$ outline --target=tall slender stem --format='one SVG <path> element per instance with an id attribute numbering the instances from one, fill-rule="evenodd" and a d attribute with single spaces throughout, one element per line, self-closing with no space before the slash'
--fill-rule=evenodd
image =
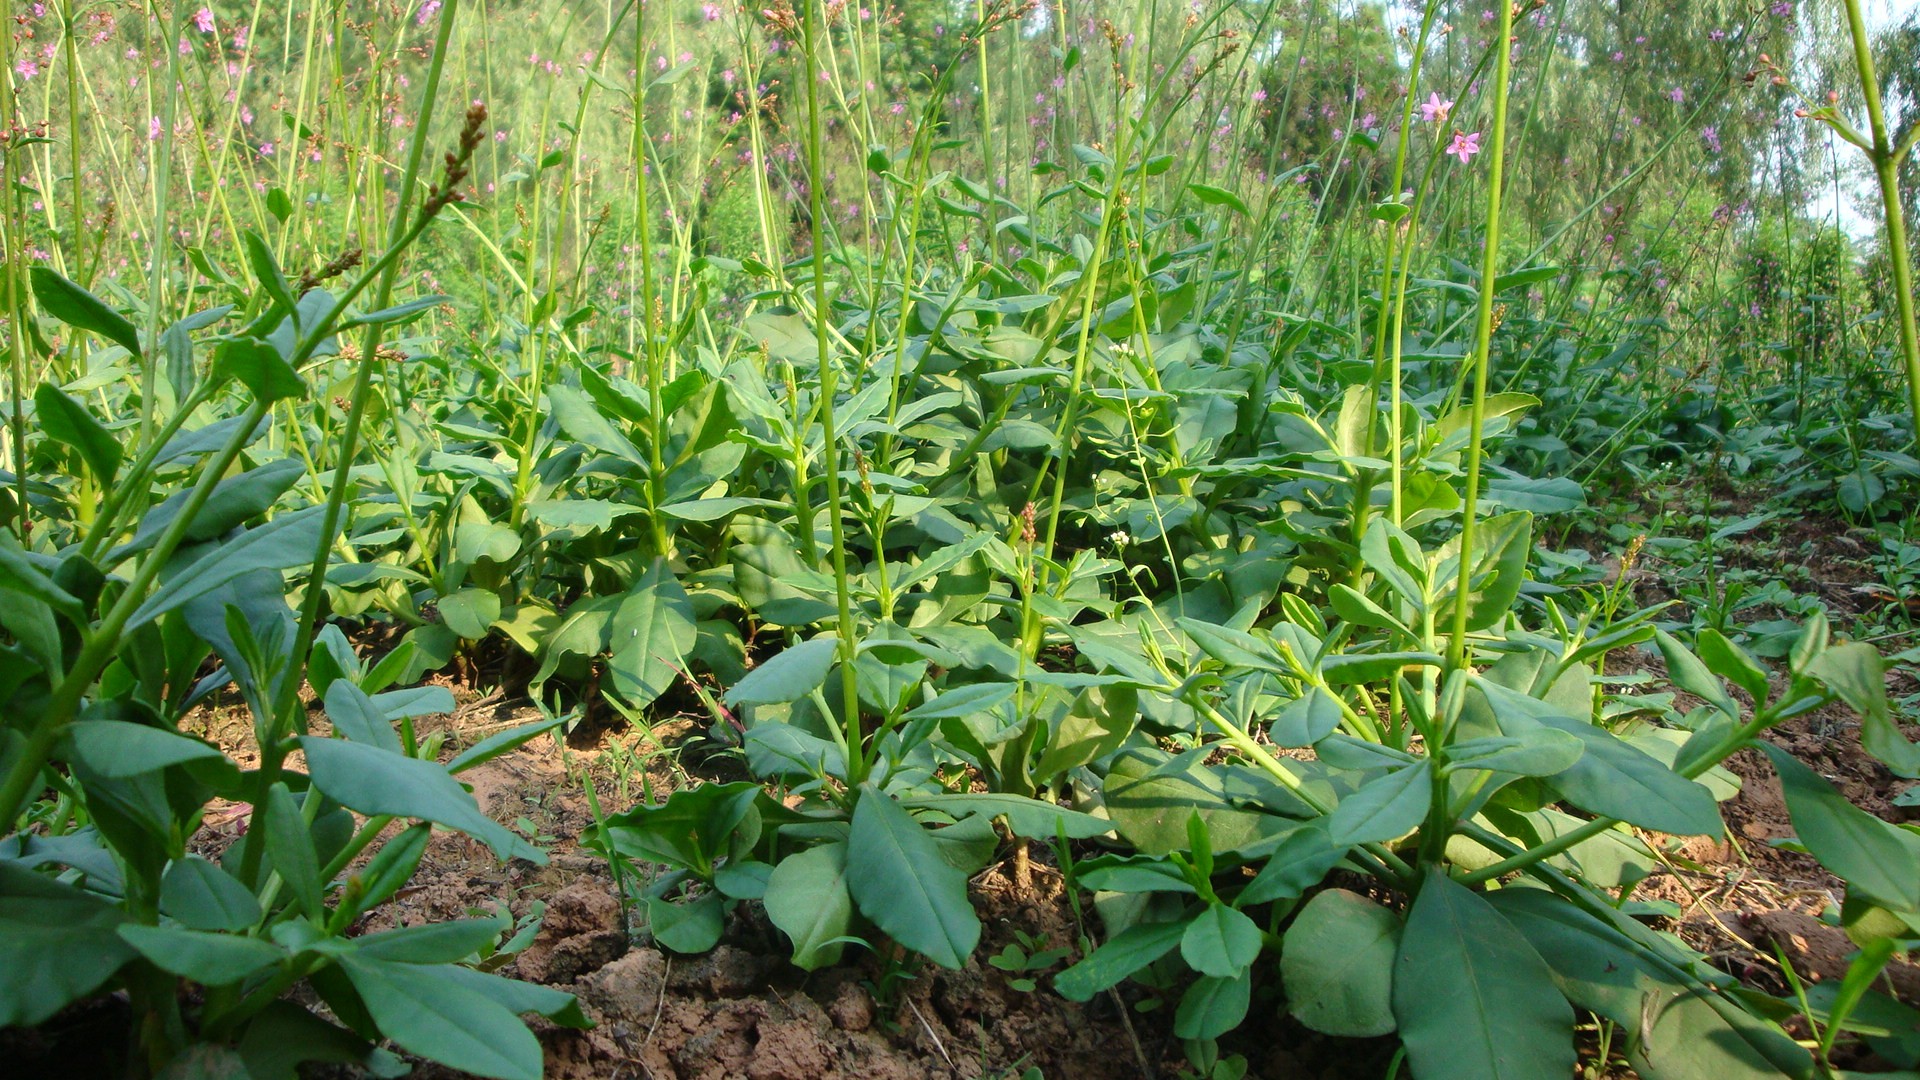
<path id="1" fill-rule="evenodd" d="M 1479 286 L 1479 301 L 1472 375 L 1473 383 L 1467 469 L 1452 629 L 1447 656 L 1449 669 L 1458 669 L 1465 661 L 1469 593 L 1472 579 L 1474 537 L 1482 468 L 1483 432 L 1494 309 L 1494 285 L 1499 264 L 1499 247 L 1504 175 L 1504 155 L 1512 54 L 1512 6 L 1501 0 L 1495 46 L 1497 53 L 1489 160 L 1488 197 L 1483 237 L 1484 249 Z"/>
<path id="2" fill-rule="evenodd" d="M 12 26 L 0 26 L 0 243 L 0 278 L 4 278 L 4 297 L 12 407 L 9 418 L 17 505 L 12 526 L 24 546 L 29 534 L 25 400 L 27 396 L 25 350 L 22 329 L 25 297 L 21 281 L 22 271 L 18 185 L 18 137 L 25 133 L 18 121 L 12 77 Z"/>
<path id="3" fill-rule="evenodd" d="M 160 125 L 162 137 L 149 144 L 153 174 L 153 201 L 149 232 L 149 254 L 147 332 L 144 337 L 145 353 L 141 367 L 140 439 L 144 443 L 151 435 L 154 423 L 159 364 L 162 353 L 159 344 L 165 292 L 166 259 L 169 234 L 167 215 L 173 143 L 172 133 L 179 90 L 179 47 L 185 16 L 185 4 L 173 0 L 165 47 L 167 53 L 166 84 L 162 90 Z"/>
<path id="4" fill-rule="evenodd" d="M 857 646 L 851 609 L 840 485 L 836 419 L 837 371 L 830 350 L 826 280 L 824 167 L 822 149 L 823 124 L 819 100 L 819 0 L 803 0 L 804 79 L 806 84 L 808 183 L 814 324 L 819 368 L 820 404 L 823 432 L 823 476 L 830 530 L 837 605 L 844 722 L 847 734 L 849 785 L 857 785 L 865 780 L 868 766 L 860 729 L 856 670 Z"/>

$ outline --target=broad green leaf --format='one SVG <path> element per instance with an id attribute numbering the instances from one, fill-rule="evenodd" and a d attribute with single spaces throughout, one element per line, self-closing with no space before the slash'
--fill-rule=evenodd
<path id="1" fill-rule="evenodd" d="M 1319 883 L 1341 858 L 1345 849 L 1337 847 L 1331 841 L 1324 819 L 1318 819 L 1291 830 L 1270 852 L 1256 875 L 1241 891 L 1235 901 L 1242 907 L 1299 897 Z"/>
<path id="2" fill-rule="evenodd" d="M 1005 818 L 1013 835 L 1037 840 L 1050 841 L 1057 837 L 1062 828 L 1070 839 L 1088 839 L 1109 835 L 1113 827 L 1110 821 L 1043 801 L 1015 795 L 987 793 L 939 794 L 913 796 L 903 799 L 902 804 L 910 808 L 936 810 L 959 819 L 974 814 Z"/>
<path id="3" fill-rule="evenodd" d="M 391 721 L 372 699 L 347 679 L 339 679 L 330 684 L 324 696 L 326 711 L 336 733 L 354 742 L 399 754 L 403 753 L 402 745 Z"/>
<path id="4" fill-rule="evenodd" d="M 61 588 L 43 571 L 29 559 L 9 530 L 0 534 L 0 591 L 12 592 L 42 602 L 52 609 L 78 621 L 85 617 L 79 600 Z"/>
<path id="5" fill-rule="evenodd" d="M 508 526 L 485 520 L 468 520 L 458 525 L 455 530 L 455 552 L 459 561 L 472 565 L 487 561 L 505 566 L 518 554 L 522 546 L 521 536 Z"/>
<path id="6" fill-rule="evenodd" d="M 763 350 L 768 359 L 798 365 L 811 365 L 819 361 L 819 351 L 812 328 L 803 317 L 797 314 L 782 314 L 770 312 L 760 312 L 749 317 L 742 323 L 740 332 L 747 338 L 751 346 Z"/>
<path id="7" fill-rule="evenodd" d="M 1282 747 L 1307 747 L 1319 742 L 1337 730 L 1343 718 L 1340 702 L 1329 691 L 1317 686 L 1309 686 L 1302 695 L 1282 708 L 1269 723 L 1268 736 L 1275 744 Z"/>
<path id="8" fill-rule="evenodd" d="M 324 507 L 316 506 L 281 515 L 213 548 L 169 580 L 146 599 L 127 622 L 129 632 L 254 570 L 276 571 L 309 563 L 320 537 Z"/>
<path id="9" fill-rule="evenodd" d="M 846 773 L 845 755 L 839 746 L 783 721 L 762 721 L 747 731 L 743 741 L 749 768 L 753 775 L 765 778 L 788 776 L 829 776 L 844 777 Z"/>
<path id="10" fill-rule="evenodd" d="M 1203 976 L 1191 984 L 1183 996 L 1175 1015 L 1174 1033 L 1182 1039 L 1217 1039 L 1238 1027 L 1245 1018 L 1250 1003 L 1251 985 L 1251 971 L 1244 971 L 1232 978 Z"/>
<path id="11" fill-rule="evenodd" d="M 948 968 L 960 968 L 977 944 L 982 929 L 967 894 L 967 874 L 945 861 L 929 833 L 902 807 L 869 783 L 859 789 L 848 842 L 847 877 L 850 894 L 862 913 L 897 942 Z"/>
<path id="12" fill-rule="evenodd" d="M 238 935 L 177 928 L 123 924 L 119 929 L 119 936 L 156 966 L 169 973 L 208 986 L 231 984 L 286 958 L 285 950 L 270 942 Z"/>
<path id="13" fill-rule="evenodd" d="M 1743 688 L 1755 703 L 1764 703 L 1769 695 L 1769 681 L 1767 671 L 1749 654 L 1712 627 L 1701 628 L 1695 637 L 1699 657 L 1712 673 Z"/>
<path id="14" fill-rule="evenodd" d="M 1487 517 L 1475 530 L 1476 549 L 1471 553 L 1472 577 L 1467 627 L 1471 631 L 1484 630 L 1497 624 L 1509 614 L 1525 580 L 1527 562 L 1531 553 L 1532 514 L 1521 511 Z M 1458 577 L 1449 575 L 1444 602 L 1439 605 L 1436 614 L 1440 625 L 1449 625 L 1452 618 L 1452 595 Z M 1443 560 L 1449 553 L 1457 557 L 1458 537 L 1439 551 Z"/>
<path id="15" fill-rule="evenodd" d="M 656 941 L 672 951 L 687 954 L 702 953 L 714 948 L 724 931 L 725 898 L 716 892 L 708 892 L 690 900 L 675 900 L 650 896 L 645 898 L 649 929 Z"/>
<path id="16" fill-rule="evenodd" d="M 290 315 L 294 310 L 297 302 L 290 284 L 287 280 L 269 244 L 258 233 L 246 229 L 241 235 L 249 265 L 259 285 L 279 307 Z"/>
<path id="17" fill-rule="evenodd" d="M 1541 723 L 1581 739 L 1586 750 L 1570 768 L 1548 778 L 1548 783 L 1573 804 L 1585 810 L 1647 828 L 1680 835 L 1720 835 L 1724 827 L 1712 792 L 1700 783 L 1682 777 L 1655 758 L 1592 724 L 1548 713 L 1539 717 Z"/>
<path id="18" fill-rule="evenodd" d="M 1920 913 L 1920 835 L 1894 826 L 1851 804 L 1830 784 L 1784 749 L 1763 741 L 1758 744 L 1772 760 L 1782 786 L 1788 811 L 1801 843 L 1827 869 L 1845 880 L 1849 886 L 1885 907 Z"/>
<path id="19" fill-rule="evenodd" d="M 272 507 L 279 497 L 306 475 L 306 467 L 295 458 L 283 458 L 220 481 L 187 530 L 185 540 L 189 542 L 205 541 L 222 536 Z M 190 489 L 177 492 L 141 517 L 133 538 L 113 551 L 108 561 L 116 561 L 150 548 L 178 515 L 192 494 Z"/>
<path id="20" fill-rule="evenodd" d="M 1645 949 L 1557 895 L 1538 889 L 1505 889 L 1489 895 L 1488 900 L 1512 926 L 1519 930 L 1552 969 L 1555 981 L 1570 1002 L 1619 1023 L 1627 1036 L 1627 1054 L 1641 1074 L 1653 1080 L 1764 1080 L 1781 1076 L 1804 1078 L 1812 1073 L 1812 1057 L 1780 1029 L 1719 996 L 1704 993 L 1672 979 L 1669 967 L 1650 960 Z"/>
<path id="21" fill-rule="evenodd" d="M 635 465 L 648 466 L 648 457 L 622 433 L 594 402 L 579 390 L 572 387 L 557 383 L 547 386 L 546 394 L 554 420 L 566 435 L 597 451 L 614 454 Z"/>
<path id="22" fill-rule="evenodd" d="M 1885 680 L 1886 663 L 1872 645 L 1862 642 L 1852 642 L 1830 647 L 1805 666 L 1804 673 L 1824 683 L 1861 717 L 1861 745 L 1897 775 L 1908 779 L 1920 778 L 1920 746 L 1905 737 L 1891 715 Z"/>
<path id="23" fill-rule="evenodd" d="M 273 345 L 251 337 L 239 337 L 221 341 L 215 348 L 211 373 L 216 382 L 231 378 L 245 386 L 257 400 L 268 403 L 303 397 L 307 390 L 306 383 Z"/>
<path id="24" fill-rule="evenodd" d="M 117 906 L 33 871 L 0 860 L 0 972 L 0 1028 L 38 1026 L 72 1002 L 92 993 L 136 954 L 115 932 L 126 919 Z"/>
<path id="25" fill-rule="evenodd" d="M 263 809 L 267 856 L 272 866 L 286 884 L 296 905 L 309 917 L 320 918 L 325 914 L 318 856 L 310 829 L 285 782 L 277 780 L 268 790 Z"/>
<path id="26" fill-rule="evenodd" d="M 1257 670 L 1274 674 L 1289 675 L 1294 674 L 1273 647 L 1253 634 L 1191 618 L 1181 617 L 1176 623 L 1206 653 L 1231 669 Z"/>
<path id="27" fill-rule="evenodd" d="M 1092 892 L 1141 893 L 1161 892 L 1195 894 L 1196 890 L 1182 869 L 1167 857 L 1110 853 L 1075 862 L 1075 878 L 1080 886 Z"/>
<path id="28" fill-rule="evenodd" d="M 535 721 L 494 733 L 455 756 L 447 765 L 447 772 L 456 774 L 507 753 L 541 735 L 559 727 L 566 721 L 564 715 Z"/>
<path id="29" fill-rule="evenodd" d="M 824 635 L 784 650 L 754 668 L 724 696 L 729 707 L 790 702 L 804 696 L 823 684 L 838 655 L 839 642 L 836 637 Z"/>
<path id="30" fill-rule="evenodd" d="M 1507 773 L 1522 776 L 1550 776 L 1563 772 L 1577 762 L 1584 752 L 1585 745 L 1578 737 L 1544 726 L 1512 736 L 1486 736 L 1460 741 L 1446 749 L 1446 763 L 1449 769 L 1469 769 Z"/>
<path id="31" fill-rule="evenodd" d="M 122 459 L 121 444 L 83 405 L 50 384 L 41 384 L 34 396 L 37 423 L 43 431 L 54 440 L 74 448 L 103 487 L 111 487 Z"/>
<path id="32" fill-rule="evenodd" d="M 163 876 L 159 897 L 160 911 L 193 930 L 216 931 L 241 931 L 253 926 L 262 916 L 260 905 L 250 890 L 218 865 L 196 855 L 189 855 L 172 863 Z"/>
<path id="33" fill-rule="evenodd" d="M 97 334 L 123 347 L 136 356 L 142 353 L 139 333 L 130 321 L 113 310 L 97 296 L 48 267 L 34 265 L 30 270 L 31 287 L 36 299 L 45 311 L 61 322 L 79 329 Z"/>
<path id="34" fill-rule="evenodd" d="M 344 806 L 369 816 L 380 815 L 422 819 L 455 828 L 485 843 L 500 859 L 521 858 L 543 865 L 546 858 L 521 838 L 484 815 L 471 795 L 441 765 L 346 741 L 307 736 L 300 738 L 314 786 Z"/>
<path id="35" fill-rule="evenodd" d="M 1392 1005 L 1393 976 L 1401 929 L 1399 918 L 1391 911 L 1358 894 L 1340 889 L 1328 889 L 1316 894 L 1298 913 L 1283 939 L 1280 967 L 1290 1013 L 1307 1027 L 1326 1034 L 1349 1037 L 1369 1037 L 1390 1034 L 1396 1026 Z"/>
<path id="36" fill-rule="evenodd" d="M 1723 685 L 1704 662 L 1669 634 L 1656 628 L 1655 639 L 1667 665 L 1669 678 L 1675 686 L 1702 699 L 1726 716 L 1736 721 L 1740 719 L 1740 710 Z"/>
<path id="37" fill-rule="evenodd" d="M 773 869 L 763 901 L 768 918 L 787 935 L 793 944 L 792 963 L 810 972 L 839 962 L 853 909 L 846 881 L 847 846 L 843 841 L 814 846 L 784 859 Z"/>
<path id="38" fill-rule="evenodd" d="M 299 1065 L 310 1062 L 359 1065 L 371 1076 L 384 1078 L 404 1075 L 410 1066 L 391 1052 L 376 1048 L 348 1031 L 326 1022 L 303 1007 L 286 1001 L 277 1001 L 270 1004 L 248 1024 L 238 1049 L 252 1080 L 299 1080 Z"/>
<path id="39" fill-rule="evenodd" d="M 370 959 L 413 964 L 459 963 L 493 944 L 502 932 L 504 920 L 493 917 L 430 922 L 367 934 L 353 940 L 354 955 Z"/>
<path id="40" fill-rule="evenodd" d="M 1513 1080 L 1571 1076 L 1575 1063 L 1572 1010 L 1557 988 L 1546 962 L 1484 899 L 1433 868 L 1429 872 L 1407 916 L 1395 965 L 1392 994 L 1393 1010 L 1411 1069 L 1423 1080 Z"/>
<path id="41" fill-rule="evenodd" d="M 403 830 L 379 849 L 363 870 L 348 875 L 350 903 L 344 903 L 356 916 L 389 899 L 410 880 L 424 854 L 431 837 L 431 825 L 420 823 Z"/>
<path id="42" fill-rule="evenodd" d="M 1336 847 L 1345 848 L 1360 844 L 1394 840 L 1411 832 L 1421 824 L 1431 807 L 1433 776 L 1431 763 L 1425 759 L 1368 782 L 1357 791 L 1341 800 L 1329 818 L 1329 836 Z"/>
<path id="43" fill-rule="evenodd" d="M 964 717 L 988 712 L 1013 699 L 1019 684 L 1011 682 L 983 682 L 963 685 L 943 692 L 931 700 L 909 710 L 904 715 L 904 719 L 939 719 Z"/>
<path id="44" fill-rule="evenodd" d="M 436 969 L 444 978 L 482 994 L 517 1015 L 535 1013 L 546 1017 L 557 1024 L 577 1029 L 592 1028 L 594 1024 L 584 1013 L 574 995 L 555 988 L 457 966 L 441 966 Z"/>
<path id="45" fill-rule="evenodd" d="M 1293 824 L 1285 819 L 1238 806 L 1228 799 L 1221 777 L 1203 763 L 1211 748 L 1202 747 L 1176 757 L 1154 748 L 1128 748 L 1115 755 L 1108 770 L 1104 792 L 1105 806 L 1117 832 L 1138 850 L 1151 855 L 1186 849 L 1188 819 L 1197 812 L 1205 823 L 1215 851 L 1224 852 L 1246 847 Z"/>
<path id="46" fill-rule="evenodd" d="M 1653 757 L 1592 724 L 1559 714 L 1548 704 L 1485 679 L 1476 679 L 1474 685 L 1482 692 L 1505 734 L 1518 736 L 1541 725 L 1574 736 L 1584 744 L 1584 752 L 1572 766 L 1546 780 L 1566 800 L 1581 809 L 1646 828 L 1681 835 L 1718 835 L 1724 828 L 1711 790 L 1681 776 Z"/>
<path id="47" fill-rule="evenodd" d="M 1188 185 L 1189 189 L 1203 204 L 1225 206 L 1244 216 L 1250 216 L 1251 212 L 1244 200 L 1237 194 L 1223 187 L 1196 182 Z"/>
<path id="48" fill-rule="evenodd" d="M 437 605 L 442 622 L 464 640 L 477 640 L 487 636 L 493 623 L 500 617 L 502 602 L 499 594 L 489 589 L 465 588 L 440 598 Z"/>
<path id="49" fill-rule="evenodd" d="M 694 648 L 698 635 L 695 613 L 686 591 L 661 560 L 656 560 L 618 605 L 609 630 L 610 655 L 607 666 L 614 690 L 634 708 L 643 708 L 657 699 L 687 665 L 686 654 Z"/>
<path id="50" fill-rule="evenodd" d="M 1263 941 L 1260 928 L 1243 912 L 1216 901 L 1210 904 L 1189 923 L 1181 941 L 1181 955 L 1189 966 L 1204 975 L 1229 978 L 1244 972 L 1259 955 Z"/>
<path id="51" fill-rule="evenodd" d="M 1537 479 L 1514 476 L 1496 476 L 1488 478 L 1483 498 L 1488 501 L 1512 509 L 1538 514 L 1564 513 L 1586 505 L 1585 491 L 1579 482 L 1567 477 L 1541 478 Z"/>
<path id="52" fill-rule="evenodd" d="M 1416 651 L 1357 654 L 1341 654 L 1322 657 L 1319 666 L 1320 675 L 1331 685 L 1354 685 L 1375 682 L 1398 674 L 1406 667 L 1441 667 L 1444 660 L 1436 654 Z"/>
<path id="53" fill-rule="evenodd" d="M 710 875 L 714 864 L 732 848 L 735 831 L 744 827 L 758 833 L 755 801 L 763 796 L 760 786 L 747 781 L 728 784 L 707 783 L 673 792 L 661 806 L 642 805 L 606 819 L 596 831 L 596 843 L 632 858 L 688 869 L 703 877 Z"/>
<path id="54" fill-rule="evenodd" d="M 124 779 L 195 761 L 225 761 L 219 749 L 205 742 L 165 729 L 125 721 L 109 720 L 91 720 L 75 723 L 66 730 L 66 752 L 67 759 L 81 762 L 103 778 Z"/>
<path id="55" fill-rule="evenodd" d="M 429 310 L 452 302 L 452 297 L 435 294 L 417 298 L 397 305 L 349 317 L 341 321 L 340 328 L 344 329 L 363 325 L 404 323 Z"/>
<path id="56" fill-rule="evenodd" d="M 485 995 L 445 975 L 435 967 L 360 958 L 350 954 L 338 961 L 381 1033 L 406 1050 L 455 1069 L 501 1080 L 539 1080 L 544 1075 L 541 1045 L 517 1015 Z"/>
<path id="57" fill-rule="evenodd" d="M 1056 990 L 1070 1001 L 1087 1001 L 1098 993 L 1121 982 L 1173 950 L 1183 939 L 1187 925 L 1186 921 L 1137 924 L 1128 928 L 1058 975 L 1054 982 Z"/>

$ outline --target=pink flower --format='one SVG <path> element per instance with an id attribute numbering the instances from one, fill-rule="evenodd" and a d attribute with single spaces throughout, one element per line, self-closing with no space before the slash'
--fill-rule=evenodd
<path id="1" fill-rule="evenodd" d="M 1445 152 L 1458 157 L 1462 164 L 1467 164 L 1481 149 L 1479 142 L 1481 136 L 1480 132 L 1466 133 L 1456 131 Z"/>
<path id="2" fill-rule="evenodd" d="M 163 129 L 161 119 L 157 116 L 151 116 L 148 130 L 148 141 L 155 141 L 159 139 Z"/>
<path id="3" fill-rule="evenodd" d="M 1670 100 L 1677 104 L 1683 103 L 1685 99 L 1685 94 L 1683 88 L 1675 87 L 1669 91 L 1667 95 Z"/>
<path id="4" fill-rule="evenodd" d="M 1452 100 L 1444 100 L 1436 93 L 1431 93 L 1428 101 L 1419 105 L 1422 121 L 1436 123 L 1444 123 L 1450 115 L 1451 110 L 1456 103 Z"/>
<path id="5" fill-rule="evenodd" d="M 211 34 L 215 28 L 214 16 L 209 8 L 201 7 L 192 17 L 196 29 L 203 34 Z"/>
<path id="6" fill-rule="evenodd" d="M 437 12 L 442 5 L 441 0 L 427 0 L 421 6 L 416 16 L 416 25 L 423 27 L 432 21 Z"/>

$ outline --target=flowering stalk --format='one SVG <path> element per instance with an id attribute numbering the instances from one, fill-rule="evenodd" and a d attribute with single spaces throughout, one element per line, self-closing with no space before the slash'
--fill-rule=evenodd
<path id="1" fill-rule="evenodd" d="M 160 343 L 166 251 L 168 239 L 167 206 L 174 141 L 171 137 L 179 88 L 179 45 L 185 20 L 184 5 L 174 0 L 167 41 L 168 58 L 160 121 L 161 137 L 149 147 L 153 181 L 153 213 L 149 227 L 150 259 L 149 263 L 147 329 L 141 377 L 140 437 L 143 443 L 150 437 L 154 423 L 159 364 L 163 354 Z"/>
<path id="2" fill-rule="evenodd" d="M 819 99 L 819 0 L 802 0 L 802 38 L 805 55 L 804 80 L 806 85 L 808 193 L 809 197 L 813 317 L 819 368 L 819 406 L 823 431 L 823 476 L 832 547 L 832 559 L 837 605 L 844 736 L 847 753 L 849 786 L 856 786 L 865 781 L 870 766 L 860 728 L 856 662 L 858 649 L 852 616 L 840 485 L 836 417 L 837 369 L 832 359 L 828 323 L 824 218 L 826 211 L 824 188 L 826 177 L 822 148 L 823 123 Z M 803 518 L 802 529 L 811 529 L 810 520 Z"/>
<path id="3" fill-rule="evenodd" d="M 1494 44 L 1497 52 L 1492 123 L 1489 151 L 1488 195 L 1484 231 L 1484 250 L 1480 277 L 1476 337 L 1472 360 L 1473 389 L 1471 398 L 1467 468 L 1452 626 L 1447 655 L 1448 667 L 1455 670 L 1464 665 L 1473 558 L 1473 546 L 1482 468 L 1483 438 L 1491 342 L 1494 325 L 1494 285 L 1498 268 L 1507 117 L 1512 55 L 1512 4 L 1501 0 Z M 1463 147 L 1460 152 L 1463 162 L 1471 156 Z"/>

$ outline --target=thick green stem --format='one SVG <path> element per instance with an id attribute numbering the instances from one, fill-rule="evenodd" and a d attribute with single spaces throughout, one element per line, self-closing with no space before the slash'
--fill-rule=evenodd
<path id="1" fill-rule="evenodd" d="M 1880 190 L 1886 231 L 1886 244 L 1893 277 L 1893 292 L 1899 320 L 1899 332 L 1909 391 L 1909 401 L 1916 438 L 1920 440 L 1920 327 L 1917 322 L 1912 265 L 1898 186 L 1899 158 L 1912 151 L 1911 145 L 1895 148 L 1888 130 L 1868 34 L 1860 0 L 1845 0 L 1855 59 L 1865 101 L 1871 142 L 1869 151 Z"/>

